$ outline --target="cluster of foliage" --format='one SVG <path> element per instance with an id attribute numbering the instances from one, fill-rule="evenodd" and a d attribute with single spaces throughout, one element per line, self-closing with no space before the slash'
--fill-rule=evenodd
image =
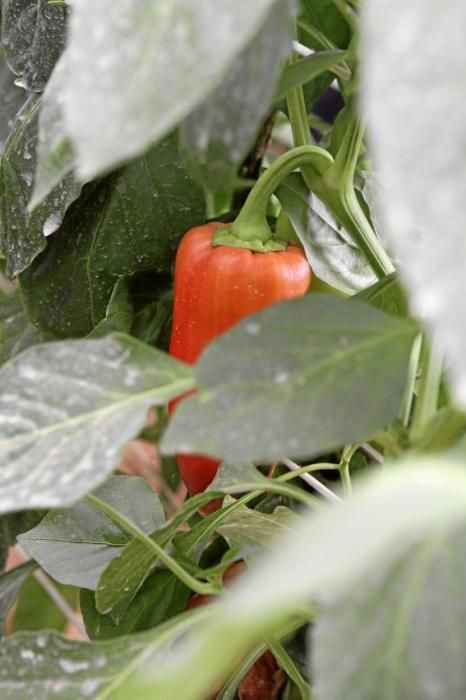
<path id="1" fill-rule="evenodd" d="M 162 699 L 348 700 L 466 698 L 465 503 L 466 365 L 464 191 L 464 119 L 457 115 L 462 86 L 464 8 L 422 1 L 369 0 L 367 9 L 360 0 L 143 0 L 0 0 L 0 565 L 0 695 L 3 700 Z M 301 244 L 313 273 L 309 294 L 258 311 L 212 341 L 192 366 L 168 353 L 173 303 L 173 266 L 183 233 L 209 221 L 244 223 L 246 217 L 277 245 Z M 215 478 L 204 492 L 186 495 L 174 456 L 177 451 L 222 459 Z M 151 455 L 154 462 L 130 469 L 120 455 L 129 440 Z M 167 402 L 195 390 L 169 418 Z M 13 550 L 22 563 L 11 567 Z"/>

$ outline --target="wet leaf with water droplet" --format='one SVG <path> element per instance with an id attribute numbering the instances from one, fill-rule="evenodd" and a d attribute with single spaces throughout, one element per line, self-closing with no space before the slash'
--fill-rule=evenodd
<path id="1" fill-rule="evenodd" d="M 4 153 L 0 163 L 0 173 L 2 180 L 0 191 L 0 247 L 7 259 L 7 274 L 13 276 L 25 270 L 46 246 L 46 236 L 52 234 L 58 229 L 67 209 L 79 194 L 81 187 L 71 172 L 57 183 L 43 203 L 30 214 L 28 212 L 28 201 L 32 190 L 36 159 L 37 125 L 40 106 L 40 98 L 31 95 L 18 115 L 6 144 Z"/>
<path id="2" fill-rule="evenodd" d="M 46 249 L 21 276 L 20 281 L 24 301 L 29 315 L 34 324 L 53 337 L 70 337 L 88 334 L 105 316 L 112 291 L 118 278 L 146 270 L 156 269 L 160 272 L 169 272 L 178 241 L 187 229 L 204 221 L 205 209 L 203 190 L 191 178 L 178 152 L 177 134 L 171 134 L 141 158 L 109 176 L 97 186 L 86 185 L 81 198 L 70 210 L 59 231 L 50 238 Z M 40 205 L 33 213 L 40 211 L 44 205 Z"/>
<path id="3" fill-rule="evenodd" d="M 34 91 L 41 91 L 48 79 L 56 61 L 64 47 L 66 30 L 67 14 L 67 7 L 49 4 L 48 0 L 8 0 L 2 2 L 2 28 L 1 40 L 4 46 L 8 62 L 11 68 L 16 74 L 21 76 L 21 82 L 26 89 Z"/>
<path id="4" fill-rule="evenodd" d="M 122 446 L 142 428 L 150 405 L 165 403 L 192 386 L 191 369 L 168 356 L 126 336 L 117 334 L 100 339 L 56 342 L 33 347 L 11 362 L 0 371 L 2 391 L 0 398 L 0 511 L 4 513 L 27 508 L 59 507 L 69 505 L 97 486 L 115 467 Z"/>

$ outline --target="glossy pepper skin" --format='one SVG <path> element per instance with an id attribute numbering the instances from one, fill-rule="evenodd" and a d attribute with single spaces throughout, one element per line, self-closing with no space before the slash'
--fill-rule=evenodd
<path id="1" fill-rule="evenodd" d="M 195 363 L 207 344 L 245 317 L 273 303 L 302 296 L 308 290 L 311 279 L 311 271 L 303 250 L 299 246 L 289 245 L 284 251 L 261 253 L 238 247 L 222 246 L 212 247 L 212 238 L 217 227 L 225 225 L 212 222 L 189 230 L 182 239 L 176 256 L 175 271 L 173 325 L 169 353 L 186 363 Z M 198 455 L 177 454 L 177 459 L 182 478 L 191 493 L 199 493 L 207 487 L 214 477 L 220 461 Z"/>

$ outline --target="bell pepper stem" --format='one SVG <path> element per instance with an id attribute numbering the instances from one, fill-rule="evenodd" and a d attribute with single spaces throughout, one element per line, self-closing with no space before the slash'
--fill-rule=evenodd
<path id="1" fill-rule="evenodd" d="M 317 181 L 322 175 L 333 163 L 333 158 L 328 152 L 316 146 L 307 145 L 292 149 L 275 160 L 272 164 L 261 176 L 252 189 L 240 213 L 229 229 L 219 228 L 214 236 L 213 244 L 221 245 L 222 237 L 226 233 L 240 242 L 255 241 L 266 243 L 274 237 L 266 219 L 266 213 L 269 199 L 284 179 L 299 166 L 307 165 Z"/>

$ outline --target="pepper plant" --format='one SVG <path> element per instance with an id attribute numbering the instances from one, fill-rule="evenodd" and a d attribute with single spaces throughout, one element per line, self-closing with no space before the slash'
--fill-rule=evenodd
<path id="1" fill-rule="evenodd" d="M 5 700 L 48 699 L 272 700 L 459 699 L 466 697 L 466 474 L 466 293 L 464 64 L 464 8 L 461 3 L 342 0 L 197 0 L 0 0 L 0 364 L 0 697 Z"/>

